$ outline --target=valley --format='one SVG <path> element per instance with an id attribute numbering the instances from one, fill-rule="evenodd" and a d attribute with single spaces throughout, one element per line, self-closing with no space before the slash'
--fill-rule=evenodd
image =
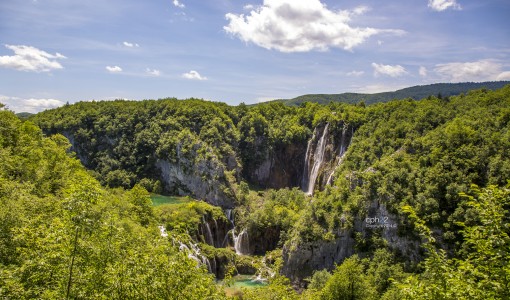
<path id="1" fill-rule="evenodd" d="M 140 293 L 153 293 L 154 299 L 171 297 L 164 293 L 182 293 L 191 299 L 221 299 L 225 297 L 248 299 L 327 299 L 339 291 L 358 299 L 407 299 L 432 292 L 438 295 L 490 295 L 503 300 L 508 292 L 504 274 L 508 269 L 508 219 L 510 164 L 510 85 L 495 91 L 481 89 L 445 99 L 432 96 L 417 101 L 406 99 L 371 105 L 336 103 L 325 105 L 307 102 L 295 108 L 277 102 L 234 106 L 194 99 L 184 100 L 171 99 L 135 101 L 82 102 L 43 112 L 22 121 L 8 111 L 2 111 L 2 190 L 2 275 L 0 295 L 8 297 L 19 292 L 38 297 L 46 293 L 70 293 L 76 297 L 95 298 L 103 293 L 136 299 Z M 493 272 L 484 277 L 478 276 L 490 267 Z M 24 278 L 24 270 L 37 277 Z M 36 258 L 40 250 L 47 254 Z"/>

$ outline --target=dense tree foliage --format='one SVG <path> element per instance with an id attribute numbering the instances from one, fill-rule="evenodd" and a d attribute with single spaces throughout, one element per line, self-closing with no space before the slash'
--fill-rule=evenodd
<path id="1" fill-rule="evenodd" d="M 437 90 L 422 100 L 405 99 L 371 105 L 301 103 L 298 107 L 275 102 L 252 106 L 240 105 L 236 107 L 194 99 L 181 101 L 173 99 L 139 101 L 83 102 L 40 113 L 23 122 L 10 112 L 0 111 L 0 294 L 4 298 L 94 298 L 135 299 L 143 296 L 150 299 L 214 299 L 223 297 L 204 267 L 199 267 L 189 254 L 179 250 L 180 243 L 197 242 L 206 256 L 225 262 L 224 275 L 232 276 L 231 267 L 265 269 L 269 275 L 275 272 L 267 287 L 243 291 L 243 299 L 502 299 L 509 298 L 509 197 L 507 181 L 510 177 L 510 85 L 496 91 L 482 89 L 451 97 Z M 148 191 L 193 194 L 184 187 L 170 184 L 158 166 L 160 159 L 180 166 L 178 177 L 193 167 L 200 182 L 214 182 L 214 188 L 235 200 L 234 216 L 238 232 L 243 228 L 258 242 L 251 250 L 259 255 L 273 250 L 265 259 L 236 256 L 232 249 L 207 246 L 199 228 L 204 222 L 219 221 L 230 224 L 222 210 L 202 202 L 192 201 L 176 206 L 152 207 Z M 330 184 L 317 185 L 312 197 L 299 190 L 297 180 L 279 181 L 279 189 L 268 189 L 258 178 L 279 160 L 291 153 L 303 161 L 308 140 L 327 124 L 334 140 L 348 127 L 352 136 L 346 153 L 331 176 Z M 358 253 L 328 270 L 317 270 L 309 279 L 309 288 L 300 294 L 291 289 L 289 280 L 278 274 L 282 257 L 281 248 L 294 249 L 306 243 L 333 242 L 346 232 L 352 232 Z M 374 207 L 384 207 L 398 225 L 398 235 L 424 245 L 418 256 L 426 259 L 421 264 L 392 249 L 380 231 L 360 232 L 359 225 Z M 70 146 L 89 171 L 84 169 L 68 150 Z M 162 223 L 170 235 L 163 238 L 158 228 Z M 291 168 L 270 177 L 278 181 Z"/>
<path id="2" fill-rule="evenodd" d="M 509 81 L 499 81 L 495 82 L 482 82 L 478 83 L 474 82 L 456 83 L 439 83 L 427 85 L 410 87 L 391 92 L 383 92 L 370 94 L 358 93 L 328 94 L 312 94 L 300 96 L 292 99 L 284 100 L 276 100 L 284 102 L 287 105 L 299 105 L 306 102 L 313 102 L 323 104 L 327 104 L 331 102 L 356 103 L 363 102 L 367 104 L 371 104 L 381 102 L 387 102 L 392 100 L 410 98 L 418 100 L 431 96 L 437 96 L 441 98 L 459 95 L 474 89 L 479 89 L 483 88 L 491 90 L 499 89 L 510 83 Z"/>
<path id="3" fill-rule="evenodd" d="M 211 276 L 183 253 L 174 245 L 171 239 L 160 236 L 152 210 L 152 204 L 147 192 L 138 186 L 128 192 L 120 190 L 107 191 L 88 174 L 78 161 L 68 155 L 69 142 L 62 136 L 44 137 L 40 129 L 28 122 L 23 123 L 11 112 L 0 110 L 0 298 L 6 299 L 220 299 L 224 297 L 217 289 Z"/>
<path id="4" fill-rule="evenodd" d="M 335 183 L 316 196 L 312 206 L 313 217 L 323 228 L 332 232 L 339 226 L 342 215 L 365 217 L 369 205 L 375 201 L 386 206 L 389 211 L 398 215 L 401 229 L 408 228 L 407 219 L 400 209 L 404 205 L 410 205 L 428 225 L 439 229 L 440 238 L 445 244 L 454 245 L 460 241 L 458 222 L 464 222 L 471 217 L 465 213 L 466 208 L 459 205 L 461 198 L 460 193 L 467 192 L 471 183 L 483 186 L 493 184 L 502 186 L 510 176 L 510 109 L 510 86 L 494 92 L 482 90 L 474 91 L 465 96 L 453 97 L 447 101 L 433 97 L 419 101 L 404 100 L 369 106 L 365 110 L 365 119 L 356 132 L 343 162 L 335 174 Z M 296 239 L 308 235 L 297 234 Z M 324 236 L 315 236 L 318 240 Z"/>

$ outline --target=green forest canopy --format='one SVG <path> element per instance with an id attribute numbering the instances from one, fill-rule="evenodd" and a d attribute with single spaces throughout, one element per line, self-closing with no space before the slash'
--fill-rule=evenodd
<path id="1" fill-rule="evenodd" d="M 403 234 L 422 236 L 427 253 L 425 263 L 412 274 L 405 273 L 395 257 L 377 242 L 367 257 L 352 256 L 332 272 L 314 274 L 309 289 L 298 296 L 285 278 L 277 275 L 263 293 L 246 290 L 244 299 L 377 299 L 487 299 L 509 298 L 509 195 L 507 181 L 510 177 L 510 85 L 497 91 L 479 90 L 446 99 L 433 97 L 419 101 L 403 100 L 367 106 L 332 103 L 325 106 L 309 103 L 293 108 L 275 102 L 252 107 L 242 105 L 235 107 L 197 100 L 124 101 L 80 103 L 44 112 L 23 123 L 10 111 L 0 111 L 0 244 L 0 296 L 8 298 L 102 298 L 135 299 L 143 295 L 150 299 L 212 299 L 225 297 L 205 270 L 196 271 L 195 262 L 179 251 L 170 238 L 162 238 L 157 227 L 159 221 L 150 204 L 149 194 L 140 184 L 152 190 L 162 184 L 151 170 L 157 158 L 173 159 L 176 147 L 200 147 L 198 160 L 214 160 L 234 172 L 232 189 L 245 224 L 261 228 L 276 225 L 283 231 L 281 244 L 333 239 L 341 217 L 358 218 L 370 202 L 376 199 L 398 215 Z M 246 184 L 246 171 L 261 162 L 267 153 L 291 144 L 306 144 L 316 126 L 327 122 L 336 131 L 346 122 L 356 129 L 343 164 L 336 170 L 334 182 L 309 202 L 295 189 L 254 193 Z M 93 178 L 67 150 L 71 147 L 65 137 L 56 133 L 72 136 L 78 156 L 100 181 Z M 182 143 L 182 137 L 191 137 L 188 144 Z M 130 190 L 114 189 L 119 186 Z"/>

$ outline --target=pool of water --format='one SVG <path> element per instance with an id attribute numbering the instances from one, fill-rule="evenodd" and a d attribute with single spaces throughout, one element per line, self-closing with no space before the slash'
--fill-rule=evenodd
<path id="1" fill-rule="evenodd" d="M 256 280 L 254 275 L 244 275 L 240 274 L 233 277 L 233 284 L 229 286 L 225 286 L 223 281 L 220 281 L 219 284 L 223 285 L 226 293 L 231 296 L 235 294 L 236 292 L 241 290 L 241 288 L 258 288 L 267 285 L 267 283 Z"/>
<path id="2" fill-rule="evenodd" d="M 178 204 L 182 204 L 190 201 L 185 197 L 167 196 L 156 194 L 151 194 L 150 198 L 151 198 L 152 201 L 154 206 L 157 206 L 165 204 L 171 204 L 173 205 Z"/>

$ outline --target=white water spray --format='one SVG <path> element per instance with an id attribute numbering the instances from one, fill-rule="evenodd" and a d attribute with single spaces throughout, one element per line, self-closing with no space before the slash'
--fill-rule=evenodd
<path id="1" fill-rule="evenodd" d="M 309 195 L 313 194 L 315 183 L 317 179 L 321 165 L 324 159 L 324 155 L 326 146 L 326 139 L 328 135 L 329 123 L 327 123 L 324 129 L 315 149 L 312 156 L 312 149 L 311 145 L 316 136 L 317 129 L 315 129 L 312 138 L 308 143 L 306 155 L 305 160 L 305 167 L 304 167 L 302 187 L 304 192 L 305 192 Z"/>
<path id="2" fill-rule="evenodd" d="M 249 252 L 249 238 L 248 233 L 246 229 L 244 229 L 236 236 L 235 232 L 235 228 L 232 232 L 234 243 L 234 247 L 236 254 L 241 255 L 248 254 Z"/>

